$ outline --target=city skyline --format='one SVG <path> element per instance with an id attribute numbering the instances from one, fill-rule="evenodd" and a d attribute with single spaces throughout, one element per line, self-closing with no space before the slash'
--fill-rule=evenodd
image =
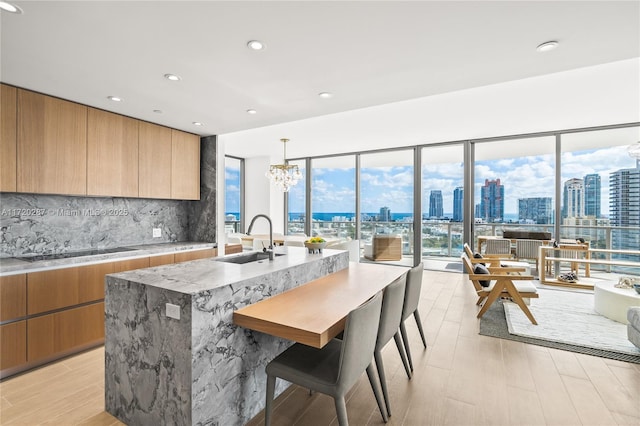
<path id="1" fill-rule="evenodd" d="M 549 197 L 554 198 L 555 172 L 553 168 L 554 156 L 550 154 L 518 158 L 476 161 L 474 189 L 475 195 L 474 205 L 480 202 L 481 187 L 486 179 L 493 180 L 499 178 L 504 186 L 504 216 L 518 216 L 518 200 L 522 198 Z M 410 213 L 413 209 L 413 171 L 411 166 L 397 166 L 391 167 L 363 168 L 361 172 L 361 212 L 378 212 L 381 206 L 387 206 L 394 212 Z M 571 178 L 583 179 L 586 175 L 595 174 L 601 176 L 601 215 L 607 218 L 609 214 L 609 175 L 617 170 L 635 168 L 635 161 L 628 156 L 625 145 L 605 148 L 562 153 L 562 183 Z M 355 212 L 355 168 L 318 168 L 314 170 L 312 190 L 313 212 Z M 429 211 L 430 190 L 441 190 L 443 199 L 443 214 L 451 216 L 455 213 L 453 202 L 455 189 L 462 186 L 462 162 L 423 165 L 423 214 Z M 298 184 L 289 192 L 289 212 L 304 212 L 304 184 Z M 233 185 L 227 193 L 225 211 L 238 211 L 239 188 Z M 227 170 L 227 177 L 239 176 L 239 171 Z"/>

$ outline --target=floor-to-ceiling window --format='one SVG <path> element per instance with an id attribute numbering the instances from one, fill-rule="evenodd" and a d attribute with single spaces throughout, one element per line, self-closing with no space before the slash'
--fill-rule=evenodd
<path id="1" fill-rule="evenodd" d="M 477 243 L 477 236 L 490 235 L 501 236 L 506 229 L 550 232 L 554 239 L 586 238 L 592 242 L 592 247 L 623 249 L 640 246 L 640 178 L 636 161 L 627 154 L 627 147 L 640 140 L 640 128 L 636 126 L 614 126 L 593 130 L 556 132 L 431 145 L 295 160 L 302 169 L 308 163 L 309 187 L 303 182 L 289 195 L 288 232 L 297 232 L 310 223 L 311 234 L 343 238 L 359 238 L 366 242 L 376 233 L 402 234 L 405 258 L 409 259 L 419 243 L 422 257 L 459 257 L 464 237 L 470 231 L 469 242 Z M 416 214 L 421 215 L 421 237 L 410 239 Z M 411 193 L 421 189 L 421 198 L 416 204 Z M 414 158 L 421 158 L 420 167 L 413 168 Z"/>
<path id="2" fill-rule="evenodd" d="M 360 192 L 359 196 L 361 216 L 361 240 L 369 243 L 375 234 L 394 234 L 402 237 L 402 255 L 409 255 L 413 253 L 413 224 L 414 220 L 413 203 L 414 174 L 413 159 L 413 150 L 399 150 L 365 154 L 360 155 Z"/>
<path id="3" fill-rule="evenodd" d="M 235 233 L 242 232 L 241 226 L 242 220 L 241 216 L 243 209 L 242 178 L 243 159 L 229 156 L 225 156 L 225 233 Z"/>
<path id="4" fill-rule="evenodd" d="M 311 232 L 313 236 L 324 236 L 346 238 L 355 238 L 355 221 L 356 193 L 355 176 L 356 172 L 354 155 L 311 159 L 311 209 L 312 215 Z"/>
<path id="5" fill-rule="evenodd" d="M 463 206 L 464 194 L 463 181 L 464 177 L 463 144 L 451 144 L 426 147 L 422 148 L 422 244 L 421 250 L 424 257 L 434 256 L 439 257 L 458 257 L 462 250 L 462 229 L 465 218 Z"/>
<path id="6" fill-rule="evenodd" d="M 296 160 L 294 161 L 289 161 L 288 164 L 293 165 L 297 165 L 302 175 L 302 177 L 295 186 L 291 187 L 287 194 L 287 211 L 286 231 L 288 235 L 305 234 L 306 204 L 306 169 L 304 160 Z"/>
<path id="7" fill-rule="evenodd" d="M 566 239 L 582 238 L 590 243 L 591 248 L 622 250 L 637 250 L 640 245 L 640 170 L 637 160 L 628 154 L 627 147 L 640 141 L 640 128 L 634 127 L 584 132 L 570 133 L 561 136 L 561 165 L 562 175 L 560 184 L 562 189 L 561 238 Z M 614 254 L 614 258 L 629 257 L 624 255 Z M 605 253 L 594 253 L 594 256 L 605 256 Z M 634 260 L 638 260 L 638 256 L 631 256 Z"/>
<path id="8" fill-rule="evenodd" d="M 501 235 L 505 229 L 516 228 L 533 231 L 553 231 L 553 222 L 555 205 L 555 156 L 556 136 L 543 136 L 482 142 L 474 143 L 474 237 L 481 235 Z"/>

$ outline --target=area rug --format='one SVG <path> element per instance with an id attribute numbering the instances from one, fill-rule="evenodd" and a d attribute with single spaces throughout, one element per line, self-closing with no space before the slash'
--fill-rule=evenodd
<path id="1" fill-rule="evenodd" d="M 507 301 L 494 303 L 480 321 L 480 334 L 581 353 L 640 364 L 640 350 L 627 339 L 626 325 L 611 320 L 596 313 L 593 308 L 593 294 L 589 293 L 549 290 L 539 289 L 540 298 L 532 301 L 529 307 L 538 322 L 537 326 L 532 324 L 516 304 Z"/>

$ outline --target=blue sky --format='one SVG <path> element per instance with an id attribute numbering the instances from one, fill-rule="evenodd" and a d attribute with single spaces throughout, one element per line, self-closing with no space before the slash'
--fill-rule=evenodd
<path id="1" fill-rule="evenodd" d="M 505 214 L 517 214 L 517 203 L 519 198 L 540 197 L 554 197 L 555 161 L 553 155 L 536 155 L 526 157 L 476 161 L 475 176 L 476 203 L 485 179 L 500 179 L 505 188 Z M 395 213 L 407 213 L 413 210 L 413 172 L 410 166 L 362 168 L 361 179 L 361 212 L 378 212 L 380 207 L 387 206 Z M 562 181 L 575 177 L 581 178 L 590 173 L 599 173 L 602 177 L 602 214 L 609 214 L 609 173 L 621 169 L 635 167 L 635 161 L 628 156 L 625 145 L 598 149 L 562 153 Z M 315 212 L 353 212 L 355 208 L 355 173 L 353 168 L 346 169 L 314 168 L 313 183 L 313 206 Z M 442 190 L 445 213 L 452 213 L 454 188 L 462 185 L 463 163 L 448 162 L 423 165 L 423 211 L 428 211 L 429 192 L 433 189 Z M 239 211 L 239 171 L 227 167 L 227 179 L 234 178 L 236 183 L 227 187 L 226 202 L 226 211 Z M 291 190 L 289 197 L 290 212 L 304 212 L 304 185 L 299 184 Z"/>

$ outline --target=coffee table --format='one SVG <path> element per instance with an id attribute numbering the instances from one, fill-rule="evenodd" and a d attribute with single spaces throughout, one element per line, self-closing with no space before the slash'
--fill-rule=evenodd
<path id="1" fill-rule="evenodd" d="M 595 283 L 594 290 L 594 307 L 595 311 L 604 316 L 613 320 L 624 324 L 628 324 L 627 315 L 628 308 L 632 306 L 640 306 L 640 296 L 633 288 L 629 289 L 616 288 L 614 282 Z"/>

